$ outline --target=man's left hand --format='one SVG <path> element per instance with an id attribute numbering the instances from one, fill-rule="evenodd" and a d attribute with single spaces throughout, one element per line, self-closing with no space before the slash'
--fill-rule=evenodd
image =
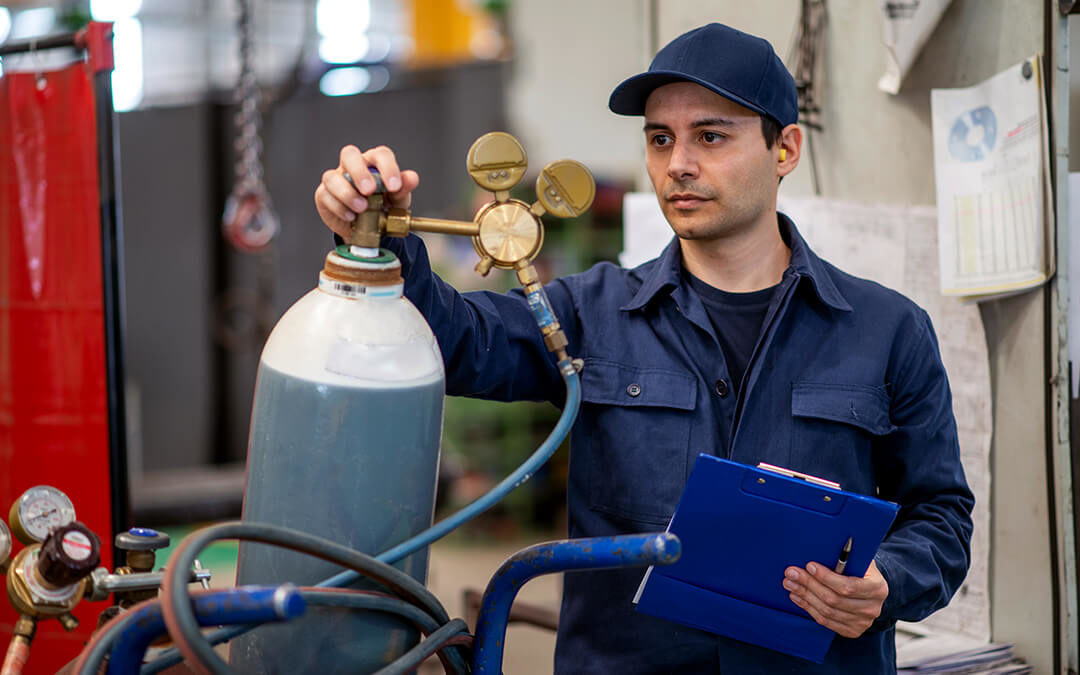
<path id="1" fill-rule="evenodd" d="M 791 600 L 798 606 L 808 612 L 816 622 L 847 638 L 856 638 L 863 634 L 880 614 L 889 589 L 886 581 L 872 561 L 863 578 L 846 576 L 836 573 L 819 563 L 810 562 L 805 569 L 792 566 L 786 569 L 783 585 L 790 593 Z"/>

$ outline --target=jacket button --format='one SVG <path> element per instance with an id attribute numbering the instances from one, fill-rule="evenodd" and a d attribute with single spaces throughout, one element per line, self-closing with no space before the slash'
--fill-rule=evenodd
<path id="1" fill-rule="evenodd" d="M 627 386 L 626 391 L 629 396 L 634 397 L 639 396 L 642 390 L 641 385 L 634 383 Z"/>
<path id="2" fill-rule="evenodd" d="M 729 392 L 729 385 L 725 379 L 721 378 L 715 382 L 714 389 L 717 395 L 723 398 L 727 396 Z"/>

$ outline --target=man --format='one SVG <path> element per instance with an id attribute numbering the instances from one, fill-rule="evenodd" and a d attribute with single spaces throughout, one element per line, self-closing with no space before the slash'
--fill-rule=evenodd
<path id="1" fill-rule="evenodd" d="M 821 665 L 639 614 L 631 604 L 640 569 L 566 575 L 555 661 L 558 672 L 886 673 L 895 671 L 894 621 L 920 619 L 947 603 L 968 570 L 972 499 L 960 463 L 950 392 L 927 313 L 896 292 L 846 274 L 813 255 L 788 217 L 776 212 L 777 183 L 799 163 L 801 143 L 794 81 L 766 41 L 713 23 L 684 34 L 660 51 L 647 71 L 617 86 L 608 105 L 618 114 L 644 115 L 647 171 L 675 238 L 659 258 L 629 271 L 604 263 L 546 286 L 570 342 L 569 353 L 584 359 L 581 412 L 573 431 L 568 496 L 570 537 L 662 530 L 674 510 L 695 456 L 702 451 L 749 464 L 763 461 L 837 481 L 847 489 L 900 503 L 898 518 L 863 579 L 843 576 L 816 562 L 788 569 L 782 582 L 793 602 L 838 635 Z M 385 241 L 402 259 L 407 295 L 430 320 L 446 361 L 448 393 L 498 399 L 563 400 L 563 386 L 521 294 L 457 293 L 431 273 L 421 240 Z M 362 178 L 356 191 L 342 175 L 367 176 L 369 167 L 378 167 L 396 206 L 406 206 L 419 181 L 415 172 L 401 171 L 391 150 L 381 147 L 362 153 L 352 146 L 342 149 L 339 166 L 325 173 L 314 199 L 327 226 L 342 235 L 375 186 Z"/>

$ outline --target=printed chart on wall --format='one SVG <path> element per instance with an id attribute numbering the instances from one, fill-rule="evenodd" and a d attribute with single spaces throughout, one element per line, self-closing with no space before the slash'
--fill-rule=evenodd
<path id="1" fill-rule="evenodd" d="M 1054 220 L 1050 200 L 1046 121 L 1040 57 L 1034 56 L 975 86 L 961 89 L 934 89 L 931 94 L 932 123 L 937 193 L 941 286 L 941 293 L 979 301 L 1036 287 L 1053 275 Z"/>

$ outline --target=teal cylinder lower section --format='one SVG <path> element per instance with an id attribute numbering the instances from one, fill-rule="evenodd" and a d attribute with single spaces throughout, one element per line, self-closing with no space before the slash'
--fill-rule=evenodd
<path id="1" fill-rule="evenodd" d="M 278 371 L 263 362 L 259 368 L 251 423 L 243 520 L 277 524 L 325 537 L 375 556 L 432 525 L 445 383 L 441 375 L 419 384 L 355 387 L 313 381 Z M 295 622 L 260 627 L 230 643 L 230 663 L 244 673 L 351 673 L 376 671 L 417 643 L 420 635 L 409 625 L 388 615 L 309 606 L 308 612 Z M 301 585 L 313 585 L 340 572 L 341 568 L 309 556 L 261 544 L 241 542 L 237 574 L 237 584 L 273 584 L 288 581 Z M 428 550 L 423 549 L 395 564 L 422 583 L 426 581 Z M 377 588 L 362 579 L 355 587 Z"/>

